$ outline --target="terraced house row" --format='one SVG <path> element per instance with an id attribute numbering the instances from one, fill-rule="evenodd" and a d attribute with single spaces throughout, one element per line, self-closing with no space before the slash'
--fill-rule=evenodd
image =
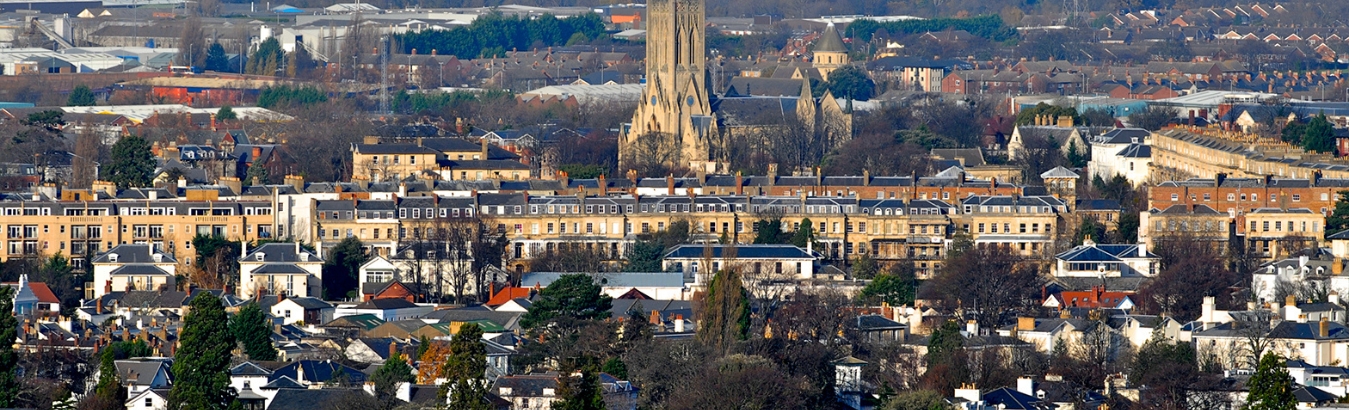
<path id="1" fill-rule="evenodd" d="M 1043 175 L 1050 189 L 967 179 L 963 174 L 948 172 L 932 177 L 899 177 L 888 188 L 871 184 L 888 177 L 827 177 L 858 180 L 857 186 L 823 185 L 825 177 L 764 177 L 708 176 L 698 180 L 668 178 L 630 181 L 567 180 L 551 190 L 538 186 L 452 181 L 412 181 L 396 183 L 308 183 L 291 175 L 283 185 L 243 186 L 235 184 L 119 190 L 101 182 L 92 190 L 58 191 L 48 186 L 31 195 L 11 195 L 0 198 L 0 224 L 7 230 L 3 258 L 61 254 L 71 256 L 76 266 L 84 267 L 90 258 L 121 244 L 148 244 L 183 264 L 191 264 L 196 254 L 190 241 L 197 235 L 215 235 L 242 241 L 275 240 L 300 242 L 315 247 L 319 256 L 346 237 L 358 238 L 374 253 L 385 257 L 402 251 L 413 243 L 462 241 L 481 229 L 508 238 L 508 269 L 527 271 L 530 259 L 572 246 L 600 250 L 618 260 L 640 235 L 662 231 L 679 221 L 688 221 L 694 242 L 714 242 L 724 238 L 743 243 L 753 241 L 755 222 L 766 217 L 782 218 L 784 229 L 797 230 L 807 219 L 817 234 L 820 255 L 834 260 L 868 254 L 885 261 L 911 261 L 925 274 L 937 268 L 947 246 L 957 233 L 966 232 L 976 243 L 1010 247 L 1027 255 L 1049 255 L 1075 208 L 1074 173 L 1060 168 Z M 718 187 L 716 180 L 735 180 L 733 187 Z M 750 193 L 745 180 L 762 182 Z M 791 178 L 810 179 L 813 183 L 792 183 Z"/>

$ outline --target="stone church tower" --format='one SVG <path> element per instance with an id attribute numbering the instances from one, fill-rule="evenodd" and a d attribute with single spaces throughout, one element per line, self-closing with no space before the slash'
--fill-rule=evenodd
<path id="1" fill-rule="evenodd" d="M 812 51 L 813 55 L 812 63 L 820 72 L 827 82 L 828 76 L 835 69 L 848 65 L 850 61 L 847 49 L 843 41 L 834 24 L 830 22 L 821 36 L 817 41 Z"/>
<path id="2" fill-rule="evenodd" d="M 715 172 L 716 161 L 712 156 L 714 140 L 719 133 L 709 100 L 706 71 L 705 36 L 705 0 L 650 0 L 647 4 L 647 43 L 645 88 L 631 123 L 619 138 L 620 167 L 630 168 L 634 162 L 650 161 L 654 155 L 670 165 Z M 653 153 L 658 148 L 662 153 Z"/>

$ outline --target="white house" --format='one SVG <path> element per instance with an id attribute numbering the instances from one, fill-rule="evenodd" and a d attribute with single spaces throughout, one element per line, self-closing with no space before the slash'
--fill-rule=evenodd
<path id="1" fill-rule="evenodd" d="M 1110 323 L 1136 349 L 1141 348 L 1145 343 L 1156 335 L 1178 342 L 1189 342 L 1181 337 L 1181 324 L 1169 317 L 1150 315 L 1119 315 L 1111 318 Z"/>
<path id="2" fill-rule="evenodd" d="M 473 259 L 471 255 L 464 253 L 468 247 L 458 247 L 450 246 L 445 242 L 414 242 L 392 253 L 388 257 L 378 256 L 373 257 L 359 268 L 358 278 L 363 294 L 370 294 L 393 281 L 399 281 L 406 284 L 420 283 L 427 286 L 427 292 L 437 292 L 443 295 L 455 295 L 457 289 L 467 295 L 475 294 L 476 290 L 470 274 Z"/>
<path id="3" fill-rule="evenodd" d="M 692 293 L 690 288 L 685 284 L 685 276 L 679 272 L 607 272 L 590 274 L 601 287 L 603 293 L 616 299 L 632 291 L 640 292 L 651 299 L 662 300 L 688 300 Z M 546 287 L 566 273 L 548 272 L 532 272 L 523 274 L 520 281 L 521 287 Z"/>
<path id="4" fill-rule="evenodd" d="M 267 294 L 281 294 L 300 297 L 322 297 L 322 260 L 305 250 L 297 243 L 267 243 L 249 252 L 246 248 L 240 250 L 243 255 L 239 260 L 242 285 L 238 289 L 239 298 L 249 299 L 259 292 Z"/>
<path id="5" fill-rule="evenodd" d="M 172 382 L 169 371 L 173 362 L 171 358 L 140 358 L 127 360 L 118 360 L 113 363 L 119 376 L 128 390 L 128 397 L 134 397 L 145 391 L 160 389 L 169 389 Z"/>
<path id="6" fill-rule="evenodd" d="M 92 262 L 94 273 L 93 297 L 97 298 L 114 291 L 172 289 L 176 286 L 175 278 L 177 261 L 172 255 L 164 253 L 148 244 L 124 244 L 113 248 L 94 258 Z"/>
<path id="7" fill-rule="evenodd" d="M 263 389 L 262 387 L 268 384 L 272 371 L 247 361 L 235 366 L 230 369 L 230 385 L 237 393 L 237 398 L 245 408 L 266 408 L 276 393 L 277 389 Z"/>
<path id="8" fill-rule="evenodd" d="M 1044 353 L 1052 353 L 1059 343 L 1075 343 L 1081 340 L 1084 332 L 1095 326 L 1096 322 L 1087 320 L 1055 318 L 1051 319 L 1024 317 L 1019 317 L 1016 324 L 1000 328 L 997 332 L 1000 336 L 1016 338 L 1034 346 L 1038 350 Z"/>
<path id="9" fill-rule="evenodd" d="M 127 410 L 163 410 L 167 408 L 168 395 L 170 390 L 166 388 L 164 389 L 153 389 L 145 390 L 130 396 L 124 404 Z"/>
<path id="10" fill-rule="evenodd" d="M 1311 321 L 1295 307 L 1284 306 L 1284 315 L 1273 314 L 1277 318 L 1281 317 L 1287 320 L 1277 321 L 1267 328 L 1255 325 L 1271 318 L 1252 312 L 1228 312 L 1237 320 L 1212 326 L 1192 334 L 1192 339 L 1197 351 L 1218 356 L 1225 368 L 1248 368 L 1252 360 L 1247 346 L 1253 335 L 1262 335 L 1269 351 L 1293 360 L 1302 360 L 1314 366 L 1328 366 L 1345 362 L 1349 355 L 1345 348 L 1349 346 L 1349 330 L 1342 324 L 1330 321 L 1328 317 L 1323 316 L 1321 320 Z M 1285 316 L 1297 316 L 1288 321 Z"/>
<path id="11" fill-rule="evenodd" d="M 667 271 L 683 272 L 685 282 L 691 282 L 694 287 L 703 286 L 711 279 L 711 274 L 730 266 L 738 266 L 745 275 L 777 275 L 784 279 L 806 280 L 814 278 L 816 265 L 822 256 L 811 249 L 805 249 L 791 245 L 761 244 L 732 246 L 715 244 L 709 245 L 688 244 L 675 247 L 666 254 L 663 263 L 663 268 Z M 709 269 L 698 265 L 709 259 L 712 265 Z"/>
<path id="12" fill-rule="evenodd" d="M 1118 175 L 1125 176 L 1135 188 L 1149 179 L 1151 162 L 1150 131 L 1137 128 L 1117 128 L 1091 139 L 1091 159 L 1088 165 L 1089 177 L 1099 177 L 1107 181 Z"/>
<path id="13" fill-rule="evenodd" d="M 4 283 L 0 285 L 15 289 L 13 304 L 13 314 L 18 315 L 58 315 L 61 310 L 60 301 L 45 283 L 37 282 L 29 282 L 27 274 L 21 274 L 18 283 Z"/>
<path id="14" fill-rule="evenodd" d="M 1156 274 L 1160 258 L 1156 255 L 1147 251 L 1146 246 L 1142 244 L 1097 244 L 1088 237 L 1081 245 L 1056 255 L 1052 274 L 1057 277 L 1150 277 Z"/>
<path id="15" fill-rule="evenodd" d="M 374 299 L 352 306 L 340 306 L 335 309 L 334 319 L 349 316 L 369 314 L 387 322 L 399 320 L 419 318 L 435 309 L 430 305 L 418 305 L 403 299 L 389 298 L 382 299 Z"/>
<path id="16" fill-rule="evenodd" d="M 281 300 L 269 306 L 269 312 L 272 316 L 282 320 L 282 324 L 289 325 L 301 322 L 308 324 L 324 324 L 334 319 L 335 307 L 331 304 L 320 299 L 311 297 L 294 297 Z"/>

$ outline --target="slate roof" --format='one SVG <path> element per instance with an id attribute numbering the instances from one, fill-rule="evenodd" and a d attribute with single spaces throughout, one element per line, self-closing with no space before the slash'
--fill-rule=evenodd
<path id="1" fill-rule="evenodd" d="M 1332 394 L 1324 391 L 1316 387 L 1299 386 L 1293 393 L 1299 403 L 1324 403 L 1337 401 L 1339 398 Z"/>
<path id="2" fill-rule="evenodd" d="M 330 381 L 339 374 L 345 373 L 347 382 L 355 384 L 363 383 L 367 378 L 365 374 L 357 370 L 332 361 L 300 360 L 288 364 L 274 371 L 272 375 L 273 380 L 282 376 L 298 379 L 297 370 L 303 368 L 303 380 L 311 383 L 321 383 Z"/>
<path id="3" fill-rule="evenodd" d="M 1127 158 L 1151 158 L 1151 146 L 1140 144 L 1130 144 L 1115 155 Z"/>
<path id="4" fill-rule="evenodd" d="M 273 372 L 252 362 L 243 362 L 230 369 L 231 376 L 270 376 Z"/>
<path id="5" fill-rule="evenodd" d="M 510 396 L 523 397 L 542 397 L 544 388 L 553 389 L 557 388 L 557 374 L 546 373 L 548 374 L 514 375 L 504 376 L 497 378 L 492 387 L 491 391 L 500 392 L 502 388 L 510 388 L 511 392 Z"/>
<path id="6" fill-rule="evenodd" d="M 143 275 L 166 276 L 171 276 L 166 271 L 154 265 L 148 264 L 127 264 L 118 267 L 110 272 L 111 275 Z"/>
<path id="7" fill-rule="evenodd" d="M 847 48 L 833 23 L 829 23 L 828 25 L 817 41 L 812 51 L 817 52 L 847 52 Z"/>
<path id="8" fill-rule="evenodd" d="M 306 387 L 292 378 L 287 376 L 281 376 L 273 378 L 269 383 L 259 387 L 261 389 L 275 390 L 280 389 L 306 389 Z"/>
<path id="9" fill-rule="evenodd" d="M 173 362 L 171 358 L 159 359 L 154 359 L 140 358 L 142 359 L 118 360 L 114 363 L 117 372 L 124 382 L 128 384 L 143 386 L 148 386 L 152 382 L 155 375 L 162 371 L 169 375 Z"/>
<path id="10" fill-rule="evenodd" d="M 324 407 L 337 405 L 341 407 L 339 402 L 348 394 L 364 394 L 360 389 L 338 388 L 325 388 L 323 389 L 283 389 L 278 391 L 266 410 L 311 410 Z"/>
<path id="11" fill-rule="evenodd" d="M 1093 245 L 1080 245 L 1055 256 L 1058 259 L 1072 262 L 1087 261 L 1119 261 L 1123 258 L 1138 258 L 1139 244 L 1097 244 Z M 1156 258 L 1156 255 L 1144 249 L 1146 253 L 1143 257 Z"/>
<path id="12" fill-rule="evenodd" d="M 803 80 L 795 79 L 782 79 L 755 77 L 733 77 L 725 95 L 729 97 L 758 96 L 775 96 L 800 97 L 803 90 Z"/>
<path id="13" fill-rule="evenodd" d="M 305 274 L 309 272 L 292 263 L 266 263 L 253 271 L 253 274 Z"/>
<path id="14" fill-rule="evenodd" d="M 1095 138 L 1096 142 L 1110 144 L 1130 144 L 1135 142 L 1135 138 L 1140 143 L 1152 133 L 1142 128 L 1115 128 Z"/>
<path id="15" fill-rule="evenodd" d="M 1078 199 L 1076 205 L 1076 209 L 1080 211 L 1103 210 L 1107 210 L 1120 211 L 1122 208 L 1118 201 L 1107 199 Z"/>
<path id="16" fill-rule="evenodd" d="M 739 259 L 814 259 L 819 258 L 818 253 L 812 254 L 805 249 L 790 245 L 778 245 L 757 244 L 753 245 L 738 245 L 734 247 L 735 257 Z M 705 250 L 710 250 L 713 258 L 722 258 L 722 251 L 731 247 L 721 245 L 680 245 L 665 254 L 665 258 L 703 258 Z"/>
<path id="17" fill-rule="evenodd" d="M 930 151 L 932 156 L 945 159 L 954 159 L 963 161 L 963 165 L 968 167 L 981 166 L 986 164 L 981 150 L 977 148 L 935 148 Z"/>
<path id="18" fill-rule="evenodd" d="M 333 308 L 333 305 L 320 299 L 311 297 L 293 297 L 288 299 L 287 299 L 307 310 L 316 309 L 324 309 Z"/>
<path id="19" fill-rule="evenodd" d="M 153 252 L 153 248 L 148 244 L 123 244 L 110 249 L 94 258 L 93 263 L 111 263 L 107 255 L 114 253 L 118 255 L 118 259 L 116 263 L 155 263 L 152 256 L 157 252 Z M 175 263 L 177 262 L 172 255 L 160 252 L 162 256 L 162 263 Z"/>
<path id="20" fill-rule="evenodd" d="M 302 261 L 296 251 L 296 245 L 293 243 L 269 243 L 249 250 L 245 256 L 240 258 L 240 262 L 257 262 L 257 257 L 260 252 L 263 257 L 263 262 L 310 262 L 319 263 L 323 262 L 310 253 L 308 261 Z M 309 253 L 301 247 L 300 253 Z M 349 201 L 339 201 L 349 203 Z M 338 201 L 328 201 L 331 202 L 340 202 Z"/>
<path id="21" fill-rule="evenodd" d="M 1313 340 L 1328 340 L 1349 339 L 1349 330 L 1343 325 L 1337 322 L 1329 322 L 1327 336 L 1320 336 L 1319 330 L 1320 323 L 1309 321 L 1305 323 L 1301 323 L 1294 321 L 1282 321 L 1272 329 L 1268 335 L 1268 338 Z"/>
<path id="22" fill-rule="evenodd" d="M 1048 403 L 1044 403 L 1035 397 L 1017 391 L 1006 387 L 1003 387 L 995 390 L 983 393 L 982 398 L 987 404 L 1001 409 L 1012 410 L 1032 410 L 1047 409 L 1051 407 Z"/>
<path id="23" fill-rule="evenodd" d="M 857 317 L 857 328 L 862 331 L 877 330 L 902 329 L 908 326 L 878 315 L 861 315 Z"/>

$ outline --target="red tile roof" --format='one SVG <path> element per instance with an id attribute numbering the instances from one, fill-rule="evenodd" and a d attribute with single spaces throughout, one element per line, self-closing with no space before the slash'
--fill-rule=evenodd
<path id="1" fill-rule="evenodd" d="M 30 288 L 38 299 L 40 303 L 54 303 L 59 304 L 60 300 L 56 296 L 52 290 L 44 283 L 40 282 L 29 282 L 29 286 Z"/>
<path id="2" fill-rule="evenodd" d="M 503 289 L 496 294 L 495 293 L 485 305 L 494 307 L 504 304 L 516 298 L 529 298 L 532 288 L 514 287 L 508 287 Z"/>
<path id="3" fill-rule="evenodd" d="M 29 287 L 38 299 L 40 303 L 54 303 L 59 304 L 60 300 L 55 296 L 53 291 L 43 282 L 29 282 Z M 0 284 L 1 285 L 16 288 L 17 292 L 18 282 L 5 282 Z"/>

